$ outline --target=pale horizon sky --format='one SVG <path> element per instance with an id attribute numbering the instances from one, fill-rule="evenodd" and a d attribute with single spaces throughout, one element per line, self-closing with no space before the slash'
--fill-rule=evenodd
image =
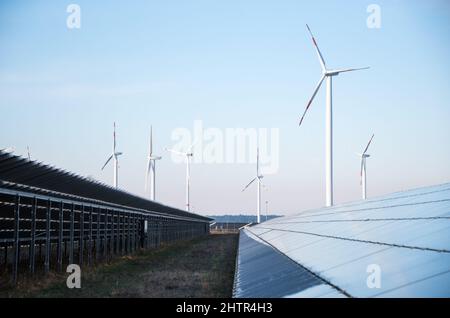
<path id="1" fill-rule="evenodd" d="M 101 167 L 111 152 L 113 121 L 117 123 L 118 150 L 125 152 L 120 158 L 120 187 L 143 197 L 149 128 L 153 124 L 155 153 L 164 157 L 157 165 L 157 201 L 183 209 L 185 197 L 185 164 L 174 164 L 163 148 L 174 145 L 171 135 L 178 127 L 192 130 L 195 120 L 201 120 L 205 128 L 255 128 L 279 129 L 279 168 L 277 173 L 266 175 L 262 202 L 269 200 L 269 214 L 291 214 L 323 206 L 325 201 L 324 157 L 325 153 L 325 85 L 319 91 L 302 126 L 298 128 L 298 120 L 320 77 L 320 66 L 305 26 L 310 25 L 329 68 L 371 66 L 369 70 L 342 74 L 333 79 L 334 137 L 334 178 L 335 200 L 337 204 L 360 199 L 359 160 L 355 153 L 362 151 L 371 134 L 375 133 L 367 164 L 368 196 L 372 197 L 412 188 L 450 182 L 450 119 L 448 71 L 450 67 L 450 2 L 443 0 L 421 1 L 306 1 L 284 0 L 211 1 L 203 0 L 181 1 L 58 1 L 42 0 L 38 1 L 1 1 L 0 8 L 0 148 L 14 147 L 17 154 L 24 155 L 29 145 L 32 158 L 112 185 L 112 165 L 101 172 Z M 242 194 L 241 189 L 254 177 L 254 164 L 195 164 L 191 165 L 191 204 L 199 214 L 250 214 L 256 211 L 256 190 L 254 186 Z M 68 29 L 66 8 L 72 2 L 81 7 L 81 29 Z M 367 7 L 374 2 L 381 8 L 381 29 L 367 28 Z"/>

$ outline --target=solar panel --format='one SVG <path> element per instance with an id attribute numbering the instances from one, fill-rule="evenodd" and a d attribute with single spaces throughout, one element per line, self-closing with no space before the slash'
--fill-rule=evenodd
<path id="1" fill-rule="evenodd" d="M 253 237 L 269 246 L 274 251 L 282 254 L 329 284 L 337 288 L 349 296 L 358 297 L 450 297 L 450 183 L 440 185 L 396 193 L 364 201 L 359 201 L 327 208 L 311 210 L 292 216 L 274 219 L 246 229 L 241 234 Z M 306 288 L 292 295 L 290 289 L 280 294 L 284 297 L 292 296 L 299 297 L 316 295 Z M 367 281 L 374 278 L 375 269 L 379 284 L 374 285 Z M 240 292 L 248 297 L 252 297 L 252 293 Z M 246 267 L 238 268 L 238 272 L 246 271 Z M 279 286 L 277 294 L 273 297 L 280 297 Z M 237 283 L 245 287 L 245 281 Z M 244 248 L 239 254 L 246 253 Z"/>

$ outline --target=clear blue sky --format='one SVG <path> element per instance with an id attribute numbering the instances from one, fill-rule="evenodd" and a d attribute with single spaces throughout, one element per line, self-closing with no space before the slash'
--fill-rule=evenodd
<path id="1" fill-rule="evenodd" d="M 297 127 L 298 120 L 320 76 L 320 68 L 304 24 L 311 25 L 329 67 L 371 66 L 370 70 L 340 75 L 334 81 L 335 192 L 336 203 L 360 199 L 359 162 L 354 152 L 360 152 L 373 131 L 375 135 L 368 164 L 368 185 L 369 197 L 399 190 L 450 181 L 449 108 L 450 5 L 448 1 L 292 1 L 238 0 L 216 1 L 43 1 L 0 1 L 0 148 L 14 146 L 18 154 L 25 154 L 29 144 L 33 158 L 112 184 L 112 169 L 99 170 L 111 150 L 112 121 L 118 121 L 118 147 L 125 153 L 120 162 L 120 184 L 125 190 L 143 195 L 148 130 L 151 123 L 154 127 L 156 151 L 165 157 L 157 166 L 158 200 L 180 208 L 184 207 L 184 165 L 173 163 L 161 148 L 172 145 L 171 132 L 178 127 L 191 128 L 195 119 L 201 119 L 206 127 L 280 128 L 280 170 L 264 179 L 270 190 L 263 195 L 270 201 L 270 212 L 288 214 L 324 205 L 324 86 L 319 93 L 302 127 Z M 249 164 L 194 164 L 192 168 L 192 204 L 197 212 L 211 214 L 251 212 L 255 210 L 254 188 L 242 194 L 240 189 L 253 177 L 254 167 Z M 66 6 L 75 2 L 81 6 L 81 30 L 69 30 L 66 26 Z M 367 29 L 367 6 L 372 3 L 380 5 L 382 22 L 380 29 Z"/>

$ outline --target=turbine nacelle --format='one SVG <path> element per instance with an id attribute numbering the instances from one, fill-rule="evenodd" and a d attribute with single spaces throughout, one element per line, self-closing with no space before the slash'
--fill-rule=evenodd
<path id="1" fill-rule="evenodd" d="M 325 76 L 335 76 L 339 75 L 339 72 L 331 70 L 328 70 L 322 73 Z"/>

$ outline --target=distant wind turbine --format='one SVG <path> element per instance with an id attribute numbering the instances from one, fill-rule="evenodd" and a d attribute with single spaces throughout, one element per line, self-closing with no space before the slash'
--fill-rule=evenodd
<path id="1" fill-rule="evenodd" d="M 118 157 L 124 153 L 120 152 L 116 152 L 116 125 L 114 121 L 113 140 L 113 147 L 111 156 L 109 157 L 101 169 L 102 171 L 111 160 L 113 160 L 114 178 L 114 187 L 118 189 Z"/>
<path id="2" fill-rule="evenodd" d="M 260 174 L 259 169 L 259 146 L 257 149 L 256 172 L 256 176 L 246 185 L 242 191 L 243 192 L 255 181 L 257 181 L 257 221 L 258 225 L 260 223 L 261 207 L 261 187 L 262 183 L 261 180 L 264 176 Z"/>
<path id="3" fill-rule="evenodd" d="M 190 158 L 194 156 L 193 155 L 192 149 L 195 144 L 196 143 L 192 143 L 188 148 L 187 152 L 183 152 L 172 150 L 174 149 L 165 148 L 166 151 L 173 153 L 177 155 L 184 156 L 186 160 L 186 211 L 189 212 L 190 210 Z"/>
<path id="4" fill-rule="evenodd" d="M 360 183 L 362 187 L 362 199 L 365 200 L 366 198 L 366 158 L 370 157 L 370 155 L 366 153 L 371 143 L 374 136 L 374 134 L 373 134 L 368 143 L 365 149 L 362 154 L 358 154 L 358 155 L 361 159 L 360 179 Z"/>
<path id="5" fill-rule="evenodd" d="M 27 152 L 28 160 L 31 161 L 31 157 L 30 150 L 29 146 L 27 146 Z"/>
<path id="6" fill-rule="evenodd" d="M 147 192 L 149 173 L 150 175 L 150 199 L 154 201 L 155 199 L 155 185 L 156 165 L 156 161 L 162 159 L 162 157 L 153 155 L 152 136 L 152 125 L 150 128 L 149 153 L 147 157 L 147 164 L 146 177 L 145 188 Z"/>
<path id="7" fill-rule="evenodd" d="M 332 129 L 332 77 L 344 72 L 347 72 L 366 69 L 370 67 L 359 68 L 337 69 L 327 69 L 325 62 L 319 49 L 316 41 L 308 25 L 306 26 L 311 36 L 314 47 L 318 56 L 322 71 L 322 76 L 315 89 L 312 96 L 308 102 L 305 110 L 300 120 L 299 125 L 301 125 L 305 116 L 321 85 L 326 78 L 326 85 L 327 83 L 326 92 L 326 161 L 326 206 L 333 206 L 333 162 L 332 153 L 333 149 L 332 142 L 333 144 Z"/>

